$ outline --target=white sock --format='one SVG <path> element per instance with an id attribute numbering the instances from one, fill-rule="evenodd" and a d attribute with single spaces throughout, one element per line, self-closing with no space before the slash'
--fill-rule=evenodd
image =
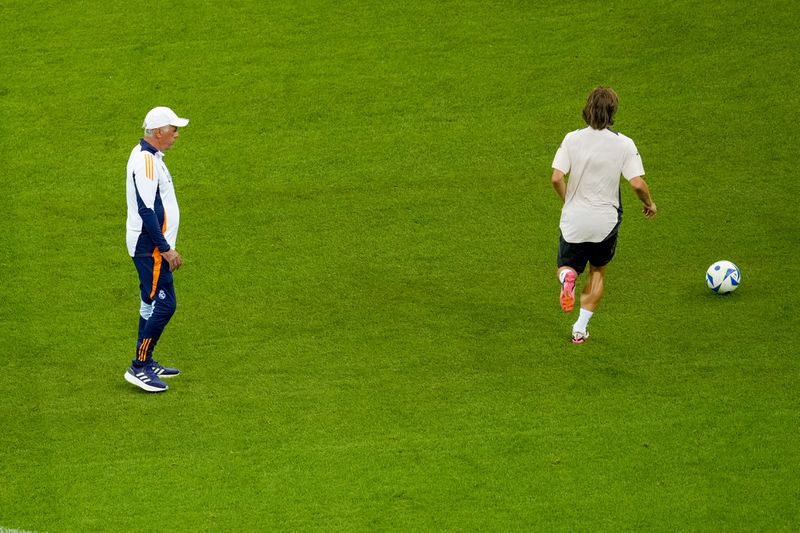
<path id="1" fill-rule="evenodd" d="M 573 331 L 586 332 L 587 327 L 590 319 L 594 313 L 581 307 L 580 312 L 578 319 L 573 326 Z"/>
<path id="2" fill-rule="evenodd" d="M 565 268 L 559 271 L 559 280 L 562 285 L 563 285 L 566 274 L 569 272 L 569 269 Z"/>

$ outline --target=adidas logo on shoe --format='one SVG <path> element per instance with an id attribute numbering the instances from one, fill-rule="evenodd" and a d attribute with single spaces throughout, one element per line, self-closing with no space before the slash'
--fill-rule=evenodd
<path id="1" fill-rule="evenodd" d="M 130 367 L 124 375 L 125 380 L 134 385 L 148 392 L 162 392 L 168 390 L 168 386 L 157 376 L 149 366 L 146 366 L 141 368 Z"/>

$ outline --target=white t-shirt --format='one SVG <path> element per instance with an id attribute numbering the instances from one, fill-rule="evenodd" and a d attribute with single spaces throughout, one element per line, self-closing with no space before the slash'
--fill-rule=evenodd
<path id="1" fill-rule="evenodd" d="M 635 177 L 645 175 L 640 156 L 634 142 L 626 136 L 608 129 L 598 130 L 587 127 L 567 134 L 556 153 L 552 167 L 568 175 L 566 195 L 560 221 L 560 229 L 565 240 L 570 243 L 601 242 L 610 234 L 619 221 L 621 205 L 619 187 L 621 174 L 628 182 Z"/>

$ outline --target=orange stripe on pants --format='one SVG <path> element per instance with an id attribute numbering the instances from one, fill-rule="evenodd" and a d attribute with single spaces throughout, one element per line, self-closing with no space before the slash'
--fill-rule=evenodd
<path id="1" fill-rule="evenodd" d="M 146 361 L 147 352 L 152 341 L 152 338 L 143 339 L 143 340 L 139 348 L 138 359 L 143 362 Z"/>
<path id="2" fill-rule="evenodd" d="M 155 295 L 158 281 L 160 277 L 160 270 L 162 262 L 162 257 L 160 251 L 156 248 L 155 248 L 152 255 L 154 260 L 153 273 L 153 279 L 152 290 L 150 294 L 151 301 Z M 164 210 L 163 220 L 162 227 L 162 235 L 165 234 L 167 225 L 167 217 L 166 210 Z"/>
<path id="3" fill-rule="evenodd" d="M 154 260 L 152 289 L 150 295 L 150 299 L 152 300 L 156 293 L 157 286 L 160 276 L 160 272 L 162 261 L 162 257 L 160 251 L 156 248 L 152 255 Z"/>

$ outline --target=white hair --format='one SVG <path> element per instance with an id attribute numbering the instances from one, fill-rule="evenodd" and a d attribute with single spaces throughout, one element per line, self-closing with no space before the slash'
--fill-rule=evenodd
<path id="1" fill-rule="evenodd" d="M 155 131 L 160 131 L 163 133 L 167 132 L 167 129 L 173 127 L 169 125 L 166 125 L 159 128 L 147 129 L 146 127 L 144 132 L 145 136 L 153 136 L 155 135 Z"/>

